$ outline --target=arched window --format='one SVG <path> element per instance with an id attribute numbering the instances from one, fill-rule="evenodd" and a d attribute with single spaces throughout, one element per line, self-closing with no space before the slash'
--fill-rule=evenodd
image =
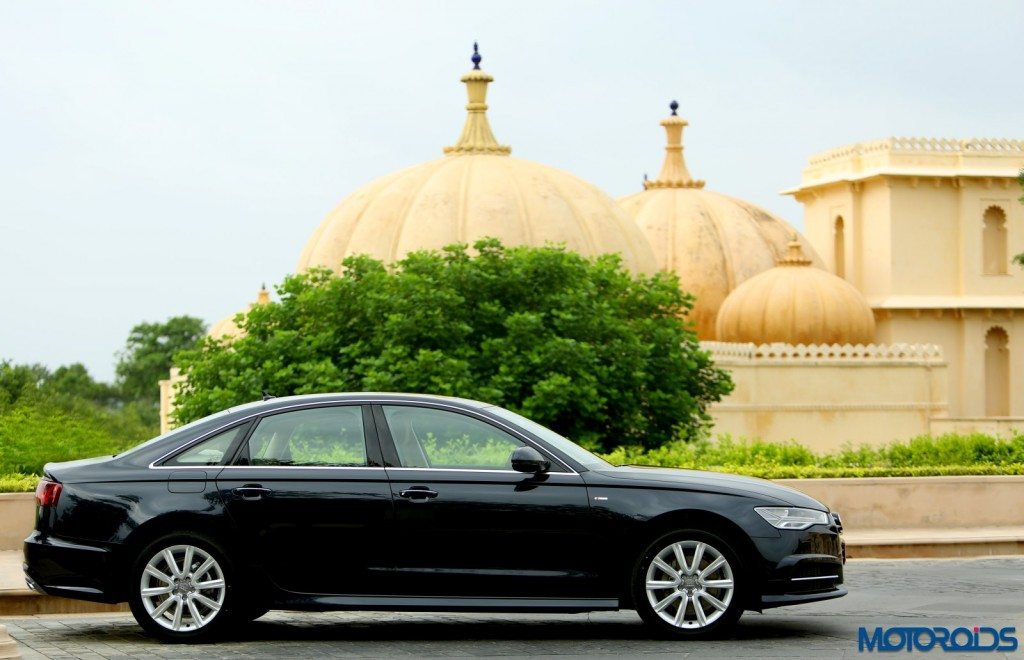
<path id="1" fill-rule="evenodd" d="M 989 275 L 1000 275 L 1007 274 L 1007 245 L 1006 214 L 1004 210 L 997 206 L 992 206 L 985 210 L 983 218 L 983 273 Z"/>
<path id="2" fill-rule="evenodd" d="M 837 276 L 845 278 L 845 228 L 842 216 L 837 216 L 834 223 L 834 269 Z"/>
<path id="3" fill-rule="evenodd" d="M 1009 379 L 1010 375 L 1008 337 L 1007 333 L 1002 327 L 992 327 L 985 335 L 985 376 L 986 416 L 1010 416 L 1010 386 Z"/>

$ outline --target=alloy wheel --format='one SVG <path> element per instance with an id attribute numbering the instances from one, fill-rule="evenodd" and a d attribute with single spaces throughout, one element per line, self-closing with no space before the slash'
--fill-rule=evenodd
<path id="1" fill-rule="evenodd" d="M 712 624 L 724 615 L 732 600 L 735 589 L 733 570 L 725 556 L 717 549 L 708 543 L 697 541 L 678 541 L 668 545 L 658 552 L 649 563 L 645 578 L 645 587 L 648 600 L 654 611 L 662 620 L 677 628 L 700 629 Z"/>
<path id="2" fill-rule="evenodd" d="M 162 627 L 175 632 L 186 632 L 199 630 L 210 623 L 222 609 L 227 589 L 223 570 L 214 557 L 203 549 L 193 545 L 173 545 L 158 551 L 147 563 L 142 573 L 139 587 L 142 604 L 151 618 Z"/>

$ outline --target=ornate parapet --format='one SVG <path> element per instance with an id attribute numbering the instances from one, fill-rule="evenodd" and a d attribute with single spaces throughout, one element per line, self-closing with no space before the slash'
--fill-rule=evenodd
<path id="1" fill-rule="evenodd" d="M 965 139 L 910 137 L 890 137 L 882 139 L 846 145 L 812 155 L 809 159 L 809 166 L 820 165 L 833 161 L 882 152 L 894 152 L 912 154 L 970 154 L 1016 155 L 1024 157 L 1024 140 L 979 138 Z"/>
<path id="2" fill-rule="evenodd" d="M 780 343 L 760 344 L 701 341 L 701 348 L 710 353 L 718 364 L 751 364 L 761 362 L 835 362 L 839 361 L 856 362 L 927 362 L 946 364 L 941 347 L 934 344 L 909 344 L 905 343 L 856 345 L 823 344 L 797 345 Z"/>
<path id="3" fill-rule="evenodd" d="M 812 155 L 803 171 L 801 185 L 783 192 L 787 194 L 798 194 L 803 190 L 841 182 L 855 182 L 878 176 L 897 176 L 944 179 L 961 177 L 1003 180 L 1007 186 L 1024 165 L 1024 140 L 1001 138 L 976 138 L 964 139 L 909 137 L 891 137 L 842 146 Z"/>

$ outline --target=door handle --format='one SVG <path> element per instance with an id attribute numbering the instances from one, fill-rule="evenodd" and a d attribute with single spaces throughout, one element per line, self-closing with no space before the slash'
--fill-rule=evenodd
<path id="1" fill-rule="evenodd" d="M 268 495 L 272 493 L 272 490 L 258 485 L 247 485 L 233 489 L 233 493 L 240 496 L 243 500 L 257 500 L 261 499 L 263 495 Z"/>
<path id="2" fill-rule="evenodd" d="M 399 492 L 399 496 L 415 501 L 423 501 L 435 498 L 438 496 L 437 492 L 426 487 L 420 486 L 403 490 Z"/>

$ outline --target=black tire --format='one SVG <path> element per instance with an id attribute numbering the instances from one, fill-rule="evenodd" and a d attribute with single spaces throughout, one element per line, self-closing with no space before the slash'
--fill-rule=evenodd
<path id="1" fill-rule="evenodd" d="M 224 633 L 238 620 L 236 601 L 239 597 L 235 582 L 237 574 L 228 554 L 216 540 L 203 534 L 188 532 L 177 532 L 162 536 L 149 543 L 138 552 L 132 564 L 129 587 L 129 605 L 138 624 L 150 635 L 168 643 L 200 643 L 209 641 Z M 166 549 L 171 549 L 176 566 L 183 564 L 186 556 L 194 557 L 188 573 L 182 570 L 182 579 L 189 581 L 187 585 L 174 586 L 176 590 L 166 596 L 142 597 L 144 573 L 150 560 Z M 223 592 L 193 588 L 196 584 L 209 584 L 209 582 L 193 583 L 191 569 L 197 569 L 198 558 L 213 558 L 217 573 L 208 573 L 205 577 L 213 580 L 219 575 L 224 582 Z M 186 602 L 194 593 L 218 603 L 220 607 L 215 610 L 197 602 L 194 605 L 201 621 L 197 626 Z M 182 614 L 179 620 L 181 628 L 176 630 L 166 614 L 153 616 L 166 600 L 175 600 L 163 611 L 172 615 L 180 607 Z M 164 579 L 148 576 L 150 587 L 163 588 Z M 188 555 L 181 549 L 189 546 L 199 550 Z M 156 568 L 167 577 L 177 578 L 169 572 Z M 147 600 L 154 613 L 147 609 Z M 197 581 L 203 577 L 196 575 Z"/>
<path id="2" fill-rule="evenodd" d="M 634 606 L 644 622 L 662 637 L 700 639 L 721 637 L 730 631 L 742 614 L 749 584 L 741 559 L 730 543 L 720 536 L 698 529 L 681 529 L 661 536 L 648 545 L 638 558 L 632 573 L 631 584 Z M 672 569 L 679 569 L 679 563 L 673 545 L 680 543 L 684 562 L 696 569 L 689 576 L 685 571 L 676 571 L 676 579 L 667 571 L 651 566 L 657 556 L 668 557 L 667 566 Z M 725 560 L 725 564 L 701 577 L 701 573 L 720 557 Z M 647 589 L 649 571 L 653 572 L 652 584 L 664 584 L 666 588 Z M 723 585 L 729 582 L 729 575 L 733 586 L 731 592 L 724 588 L 705 584 L 705 580 L 712 585 Z M 692 566 L 699 544 L 704 544 L 696 567 Z M 703 618 L 703 625 L 694 604 L 699 602 Z M 685 607 L 680 619 L 679 606 Z M 656 604 L 662 606 L 661 614 L 656 609 Z M 718 609 L 722 603 L 726 606 L 724 610 Z M 674 581 L 678 586 L 667 586 Z"/>

